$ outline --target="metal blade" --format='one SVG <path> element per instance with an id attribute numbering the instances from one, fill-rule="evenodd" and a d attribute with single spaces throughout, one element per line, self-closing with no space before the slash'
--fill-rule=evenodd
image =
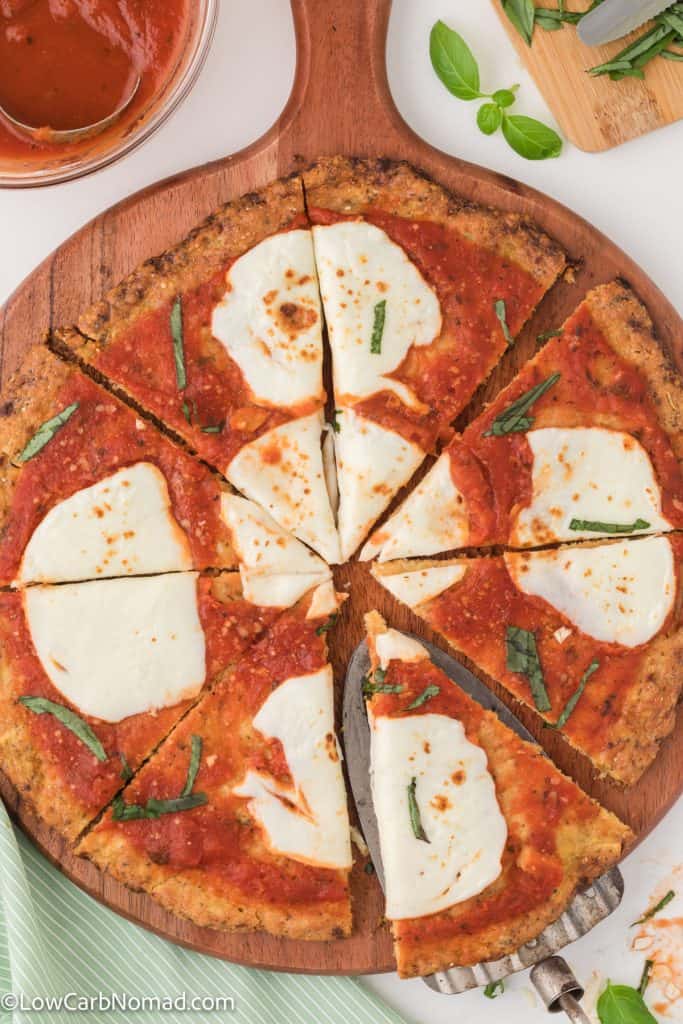
<path id="1" fill-rule="evenodd" d="M 499 980 L 539 962 L 586 933 L 615 910 L 623 896 L 623 879 L 617 867 L 613 868 L 581 893 L 577 894 L 563 915 L 539 935 L 510 956 L 471 967 L 451 968 L 422 979 L 436 992 L 454 994 Z M 377 877 L 384 889 L 384 877 L 377 822 L 374 811 L 370 778 L 370 732 L 361 683 L 371 667 L 367 644 L 363 641 L 356 649 L 349 663 L 345 681 L 343 708 L 343 730 L 347 769 L 362 831 L 370 852 Z M 496 713 L 502 722 L 524 740 L 535 742 L 533 737 L 498 697 L 457 660 L 419 637 L 413 637 L 426 648 L 434 664 L 483 707 Z"/>
<path id="2" fill-rule="evenodd" d="M 623 37 L 663 11 L 671 5 L 672 0 L 605 0 L 601 4 L 582 18 L 577 27 L 579 36 L 583 43 L 589 46 L 599 46 Z"/>

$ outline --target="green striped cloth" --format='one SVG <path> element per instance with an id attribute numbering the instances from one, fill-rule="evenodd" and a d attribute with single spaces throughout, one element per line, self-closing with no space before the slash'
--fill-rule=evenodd
<path id="1" fill-rule="evenodd" d="M 15 1024 L 73 1024 L 79 1020 L 101 1024 L 224 1024 L 401 1024 L 401 1019 L 352 978 L 307 977 L 249 970 L 179 948 L 122 919 L 81 891 L 50 865 L 22 834 L 14 829 L 0 801 L 0 1021 Z M 40 1010 L 40 1002 L 68 997 L 65 1008 Z M 113 994 L 128 999 L 127 1009 L 106 1007 Z M 35 999 L 32 1010 L 11 1007 L 21 997 L 26 1007 Z M 150 997 L 166 1003 L 144 1003 Z M 211 1000 L 224 999 L 212 1009 Z"/>

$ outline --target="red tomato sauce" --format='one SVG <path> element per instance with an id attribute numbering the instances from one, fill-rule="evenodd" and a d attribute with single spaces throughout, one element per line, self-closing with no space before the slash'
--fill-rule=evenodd
<path id="1" fill-rule="evenodd" d="M 24 550 L 36 528 L 50 509 L 63 500 L 122 468 L 143 461 L 155 465 L 165 477 L 175 519 L 187 538 L 195 566 L 204 567 L 215 565 L 217 544 L 229 541 L 228 532 L 220 517 L 220 486 L 208 471 L 116 399 L 83 375 L 74 373 L 55 396 L 54 414 L 75 402 L 79 403 L 77 410 L 40 452 L 21 467 L 14 488 L 11 511 L 0 539 L 0 582 L 7 585 L 16 577 Z M 6 404 L 0 408 L 0 415 L 12 413 L 13 409 Z M 116 546 L 117 538 L 112 537 L 112 547 Z"/>
<path id="2" fill-rule="evenodd" d="M 429 346 L 411 348 L 402 363 L 390 376 L 407 385 L 431 411 L 423 414 L 407 409 L 392 392 L 381 392 L 357 403 L 356 408 L 362 414 L 386 426 L 427 450 L 432 450 L 438 439 L 448 438 L 450 425 L 503 354 L 507 346 L 494 307 L 496 300 L 505 301 L 507 323 L 513 336 L 520 330 L 543 295 L 544 289 L 529 273 L 496 253 L 435 222 L 410 220 L 373 208 L 363 212 L 363 219 L 381 229 L 404 250 L 436 293 L 441 306 L 442 334 Z M 314 224 L 330 224 L 359 218 L 313 207 L 309 213 Z"/>
<path id="3" fill-rule="evenodd" d="M 168 79 L 180 57 L 187 34 L 190 15 L 190 0 L 0 0 L 0 103 L 15 119 L 37 128 L 45 127 L 60 130 L 89 126 L 113 113 L 130 94 L 138 75 L 142 84 L 124 117 L 131 124 L 146 108 Z M 27 138 L 0 114 L 0 158 L 42 159 L 46 154 L 64 152 L 63 144 Z"/>

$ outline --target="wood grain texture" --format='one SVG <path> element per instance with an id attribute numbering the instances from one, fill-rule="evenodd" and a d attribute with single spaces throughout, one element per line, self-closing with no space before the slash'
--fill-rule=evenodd
<path id="1" fill-rule="evenodd" d="M 535 30 L 532 47 L 527 45 L 502 10 L 501 0 L 491 0 L 522 61 L 534 78 L 563 133 L 574 145 L 587 152 L 604 151 L 683 118 L 683 64 L 661 59 L 654 60 L 646 68 L 644 80 L 628 79 L 613 83 L 608 76 L 591 77 L 586 71 L 609 60 L 640 34 L 642 28 L 623 39 L 598 48 L 587 47 L 581 41 L 574 26 L 566 25 L 562 30 L 549 32 L 539 28 Z M 590 5 L 590 0 L 568 0 L 567 10 L 584 12 Z M 536 7 L 556 7 L 556 0 L 536 0 Z"/>
<path id="2" fill-rule="evenodd" d="M 578 264 L 574 282 L 557 285 L 471 407 L 473 414 L 533 352 L 537 333 L 560 325 L 590 287 L 620 275 L 630 283 L 649 308 L 663 345 L 683 372 L 683 326 L 674 309 L 642 271 L 612 243 L 565 207 L 517 182 L 450 157 L 426 145 L 402 121 L 390 97 L 385 70 L 385 38 L 391 0 L 292 0 L 299 60 L 292 94 L 278 122 L 259 140 L 240 153 L 153 186 L 98 216 L 49 257 L 13 295 L 0 315 L 0 379 L 5 382 L 27 348 L 48 328 L 74 321 L 81 310 L 143 260 L 175 242 L 220 203 L 305 165 L 318 156 L 337 153 L 409 159 L 445 186 L 477 202 L 524 214 L 556 238 Z M 364 873 L 362 861 L 356 865 L 352 882 L 356 927 L 352 938 L 326 943 L 282 941 L 258 934 L 224 934 L 203 930 L 169 916 L 144 895 L 133 894 L 70 853 L 63 842 L 46 830 L 7 783 L 0 780 L 2 795 L 26 831 L 53 862 L 84 889 L 113 909 L 166 937 L 201 951 L 255 966 L 320 973 L 381 971 L 394 968 L 389 932 L 382 924 L 382 899 L 375 878 Z M 628 794 L 593 777 L 588 763 L 564 744 L 560 735 L 539 728 L 531 712 L 515 709 L 559 765 L 644 837 L 678 795 L 683 777 L 683 715 L 652 769 Z M 350 652 L 363 636 L 362 613 L 377 606 L 391 624 L 435 639 L 407 609 L 398 606 L 373 580 L 366 565 L 355 563 L 336 570 L 337 586 L 353 593 L 330 640 L 339 691 Z"/>

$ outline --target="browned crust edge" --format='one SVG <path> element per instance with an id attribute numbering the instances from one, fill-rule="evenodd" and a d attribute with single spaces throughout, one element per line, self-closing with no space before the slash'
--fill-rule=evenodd
<path id="1" fill-rule="evenodd" d="M 534 224 L 521 216 L 478 205 L 448 191 L 409 163 L 382 159 L 373 160 L 335 156 L 318 160 L 302 174 L 307 205 L 349 214 L 361 213 L 371 205 L 407 218 L 426 219 L 446 225 L 477 244 L 492 250 L 525 270 L 545 289 L 549 289 L 565 268 L 567 259 L 561 247 Z"/>

